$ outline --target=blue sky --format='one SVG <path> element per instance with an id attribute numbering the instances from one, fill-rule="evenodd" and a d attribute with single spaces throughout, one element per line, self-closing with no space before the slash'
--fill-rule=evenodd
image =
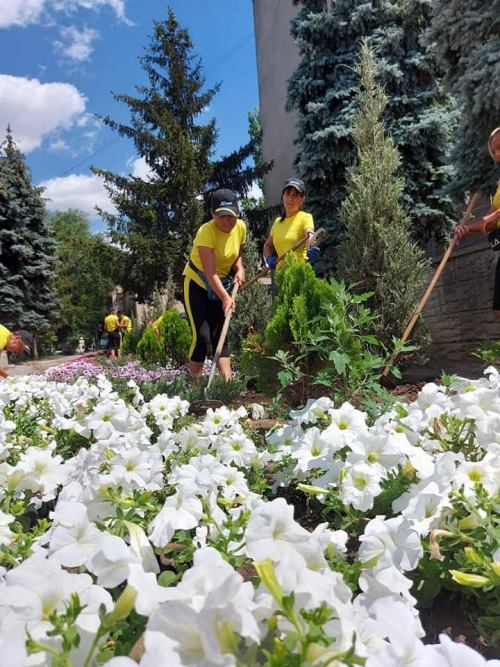
<path id="1" fill-rule="evenodd" d="M 127 107 L 114 101 L 110 92 L 134 94 L 134 86 L 145 83 L 145 76 L 138 61 L 153 31 L 153 21 L 165 19 L 168 6 L 172 7 L 180 24 L 189 30 L 196 53 L 201 57 L 208 87 L 221 81 L 221 88 L 207 112 L 207 118 L 216 117 L 219 134 L 217 154 L 226 154 L 248 141 L 247 113 L 258 106 L 258 93 L 252 7 L 252 0 L 172 0 L 168 3 L 157 0 L 0 0 L 0 136 L 3 140 L 6 125 L 10 123 L 16 141 L 27 157 L 34 183 L 46 187 L 46 196 L 52 198 L 48 205 L 52 209 L 80 208 L 94 217 L 93 207 L 96 203 L 109 207 L 102 185 L 89 171 L 90 164 L 122 173 L 144 174 L 144 165 L 135 154 L 133 144 L 99 123 L 94 114 L 109 115 L 117 120 L 128 121 Z M 95 229 L 101 226 L 94 220 Z"/>

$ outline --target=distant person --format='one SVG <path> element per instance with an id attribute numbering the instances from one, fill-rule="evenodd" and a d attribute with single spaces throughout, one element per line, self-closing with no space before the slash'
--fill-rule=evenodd
<path id="1" fill-rule="evenodd" d="M 12 332 L 7 328 L 0 324 L 0 352 L 5 351 L 13 353 L 21 353 L 23 352 L 30 353 L 30 347 L 25 341 L 29 335 L 33 338 L 28 332 L 21 330 Z M 8 373 L 0 368 L 0 377 L 8 377 Z"/>
<path id="2" fill-rule="evenodd" d="M 465 222 L 457 226 L 454 231 L 455 238 L 459 241 L 463 239 L 469 233 L 477 233 L 488 234 L 488 238 L 491 246 L 494 251 L 500 250 L 500 180 L 497 184 L 496 191 L 492 198 L 490 209 L 486 214 L 468 224 Z M 488 143 L 488 150 L 492 158 L 496 162 L 500 162 L 500 127 L 497 127 L 491 132 Z M 500 319 L 500 261 L 497 259 L 494 286 L 493 304 L 492 308 L 496 318 Z"/>
<path id="3" fill-rule="evenodd" d="M 119 339 L 120 337 L 118 352 L 118 357 L 121 358 L 122 352 L 122 347 L 123 339 L 126 333 L 132 330 L 132 320 L 120 310 L 117 310 L 118 325 Z"/>
<path id="4" fill-rule="evenodd" d="M 120 330 L 123 334 L 127 332 L 132 330 L 132 322 L 131 318 L 124 314 L 121 310 L 117 310 L 118 325 Z"/>
<path id="5" fill-rule="evenodd" d="M 275 219 L 263 248 L 263 255 L 266 265 L 272 269 L 276 268 L 277 258 L 292 249 L 294 245 L 304 238 L 310 239 L 314 234 L 314 223 L 312 215 L 302 210 L 305 200 L 306 191 L 304 182 L 300 179 L 295 177 L 287 180 L 282 188 L 282 201 L 283 211 L 282 215 Z M 313 258 L 319 254 L 319 248 L 308 248 L 308 240 L 301 246 L 295 250 L 295 254 L 299 260 L 305 261 Z"/>
<path id="6" fill-rule="evenodd" d="M 106 356 L 114 360 L 118 357 L 118 353 L 120 342 L 119 324 L 117 315 L 114 309 L 104 318 L 103 329 L 107 337 L 106 352 Z"/>
<path id="7" fill-rule="evenodd" d="M 235 310 L 235 302 L 231 295 L 233 281 L 241 285 L 246 281 L 242 257 L 242 253 L 247 237 L 246 225 L 239 217 L 239 207 L 236 196 L 231 190 L 219 189 L 212 194 L 211 209 L 212 219 L 199 227 L 195 237 L 188 261 L 183 272 L 184 278 L 184 305 L 192 333 L 192 342 L 189 354 L 190 369 L 194 382 L 199 382 L 207 352 L 207 342 L 202 332 L 205 322 L 208 326 L 212 349 L 216 349 L 226 315 Z M 226 379 L 231 379 L 231 366 L 227 338 L 218 363 L 219 369 Z"/>

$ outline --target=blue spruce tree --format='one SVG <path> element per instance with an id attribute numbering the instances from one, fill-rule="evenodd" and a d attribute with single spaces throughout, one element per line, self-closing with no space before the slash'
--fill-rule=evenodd
<path id="1" fill-rule="evenodd" d="M 355 152 L 352 134 L 352 118 L 357 109 L 356 97 L 357 83 L 354 67 L 363 37 L 370 37 L 376 54 L 380 80 L 389 99 L 384 116 L 384 123 L 389 134 L 393 137 L 402 159 L 400 172 L 405 181 L 403 201 L 410 210 L 413 237 L 423 245 L 431 238 L 443 242 L 449 230 L 452 213 L 451 201 L 444 191 L 453 176 L 447 160 L 455 114 L 451 100 L 443 91 L 437 77 L 434 61 L 421 45 L 421 36 L 430 23 L 430 2 L 426 0 L 371 0 L 361 3 L 356 0 L 302 0 L 303 7 L 292 24 L 292 34 L 296 39 L 302 57 L 299 66 L 289 82 L 288 108 L 298 111 L 298 151 L 295 166 L 308 185 L 308 206 L 320 225 L 329 229 L 329 239 L 319 267 L 324 272 L 331 271 L 335 261 L 335 250 L 343 235 L 343 226 L 340 216 L 340 203 L 345 197 L 347 168 L 353 163 Z"/>
<path id="2" fill-rule="evenodd" d="M 462 195 L 464 191 L 491 190 L 500 175 L 500 168 L 494 168 L 486 147 L 490 132 L 500 125 L 500 0 L 434 0 L 432 22 L 426 38 L 446 74 L 444 83 L 460 103 L 462 113 L 457 133 L 457 140 L 452 156 L 457 168 L 457 174 L 454 184 L 454 190 Z"/>
<path id="3" fill-rule="evenodd" d="M 48 330 L 57 307 L 57 302 L 53 286 L 55 255 L 55 241 L 50 237 L 45 220 L 45 208 L 40 189 L 33 186 L 30 173 L 22 154 L 15 144 L 8 128 L 6 139 L 0 149 L 0 322 L 10 328 L 24 328 L 38 334 Z"/>

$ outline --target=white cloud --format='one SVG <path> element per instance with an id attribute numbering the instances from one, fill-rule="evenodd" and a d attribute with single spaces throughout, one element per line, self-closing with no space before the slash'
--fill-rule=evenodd
<path id="1" fill-rule="evenodd" d="M 254 181 L 247 195 L 248 198 L 256 199 L 260 199 L 264 196 L 262 191 L 256 181 Z"/>
<path id="2" fill-rule="evenodd" d="M 41 83 L 39 80 L 0 74 L 0 130 L 3 131 L 10 124 L 15 140 L 23 152 L 29 152 L 40 146 L 44 137 L 56 130 L 69 128 L 85 116 L 86 99 L 75 86 L 65 83 Z"/>
<path id="3" fill-rule="evenodd" d="M 99 37 L 99 32 L 89 27 L 85 27 L 81 30 L 73 26 L 60 28 L 61 41 L 57 40 L 53 42 L 55 49 L 63 54 L 67 58 L 74 61 L 81 62 L 88 60 L 93 50 L 93 41 Z"/>
<path id="4" fill-rule="evenodd" d="M 125 10 L 126 0 L 0 0 L 0 28 L 6 28 L 12 26 L 20 26 L 24 27 L 31 24 L 41 22 L 44 8 L 48 13 L 50 9 L 54 12 L 63 12 L 67 14 L 73 13 L 79 9 L 93 10 L 98 11 L 102 7 L 108 6 L 113 9 L 118 19 L 128 24 L 132 24 L 126 17 Z"/>
<path id="5" fill-rule="evenodd" d="M 60 138 L 50 141 L 49 149 L 54 152 L 64 153 L 68 153 L 72 152 L 71 148 L 67 142 Z"/>
<path id="6" fill-rule="evenodd" d="M 130 159 L 127 163 L 127 166 L 133 167 L 131 173 L 133 177 L 139 178 L 145 181 L 151 180 L 152 172 L 148 165 L 144 157 L 141 157 L 134 160 Z"/>
<path id="7" fill-rule="evenodd" d="M 52 0 L 52 6 L 57 11 L 63 11 L 67 13 L 71 13 L 81 8 L 85 9 L 98 11 L 103 6 L 110 6 L 115 12 L 117 17 L 124 22 L 129 23 L 125 14 L 125 0 Z M 0 0 L 1 3 L 5 0 Z"/>
<path id="8" fill-rule="evenodd" d="M 44 4 L 44 0 L 0 0 L 0 28 L 8 27 L 13 25 L 24 26 L 37 22 L 41 17 Z"/>
<path id="9" fill-rule="evenodd" d="M 100 178 L 95 175 L 73 174 L 68 176 L 55 178 L 39 183 L 39 187 L 45 188 L 43 198 L 51 200 L 47 202 L 47 209 L 62 211 L 70 209 L 78 209 L 83 211 L 91 217 L 95 218 L 97 214 L 95 210 L 95 205 L 111 213 L 117 212 L 113 204 L 112 204 Z"/>

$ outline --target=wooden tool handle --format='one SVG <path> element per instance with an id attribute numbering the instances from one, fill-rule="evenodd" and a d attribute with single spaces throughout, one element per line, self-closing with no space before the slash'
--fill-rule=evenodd
<path id="1" fill-rule="evenodd" d="M 425 292 L 412 317 L 406 327 L 401 338 L 402 343 L 407 341 L 420 315 L 428 301 L 432 292 L 456 245 L 457 241 L 456 237 L 453 237 L 448 246 L 446 251 L 443 256 L 440 263 L 433 276 Z M 467 221 L 474 207 L 479 196 L 479 192 L 475 192 L 471 198 L 461 220 L 461 224 Z M 394 352 L 383 371 L 382 375 L 386 377 L 398 356 L 399 352 Z"/>
<path id="2" fill-rule="evenodd" d="M 271 267 L 266 267 L 260 271 L 247 282 L 242 285 L 241 290 L 243 290 L 252 285 L 258 280 L 266 275 L 271 271 Z M 296 250 L 309 240 L 309 236 L 307 236 L 302 239 L 298 241 L 287 251 L 281 255 L 277 258 L 276 263 L 277 264 L 281 261 L 291 252 Z M 324 228 L 321 228 L 310 238 L 317 242 L 321 240 L 325 233 Z"/>
<path id="3" fill-rule="evenodd" d="M 223 326 L 216 349 L 214 353 L 208 381 L 206 389 L 208 390 L 214 376 L 218 361 L 220 357 L 228 331 L 231 318 L 233 314 L 233 308 L 226 314 Z M 231 296 L 235 301 L 239 288 L 239 284 L 237 281 L 234 285 Z"/>

